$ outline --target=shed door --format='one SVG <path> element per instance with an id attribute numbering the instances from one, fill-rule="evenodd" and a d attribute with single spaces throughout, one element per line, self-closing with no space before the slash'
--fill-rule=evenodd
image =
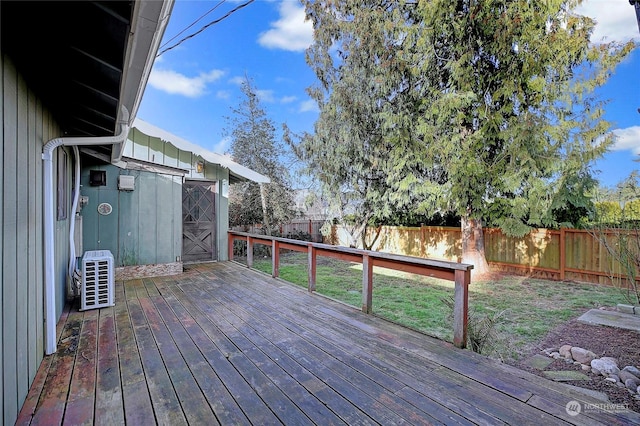
<path id="1" fill-rule="evenodd" d="M 182 212 L 183 220 L 183 262 L 209 261 L 217 259 L 216 240 L 215 192 L 216 184 L 213 182 L 191 181 L 185 181 L 182 192 L 183 196 Z"/>

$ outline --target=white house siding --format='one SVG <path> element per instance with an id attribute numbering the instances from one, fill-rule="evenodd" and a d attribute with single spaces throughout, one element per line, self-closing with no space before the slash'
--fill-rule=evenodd
<path id="1" fill-rule="evenodd" d="M 42 162 L 41 157 L 43 144 L 60 133 L 52 117 L 17 72 L 11 60 L 0 52 L 0 83 L 2 88 L 0 100 L 0 111 L 2 115 L 3 131 L 0 135 L 0 341 L 0 376 L 2 380 L 2 398 L 0 402 L 4 424 L 13 424 L 22 405 L 44 355 L 43 274 Z M 67 257 L 70 249 L 63 242 L 68 239 L 69 225 L 68 220 L 56 222 L 56 277 L 57 295 L 65 295 Z M 56 305 L 57 315 L 61 314 L 65 300 L 63 296 Z M 70 190 L 71 181 L 67 183 Z"/>

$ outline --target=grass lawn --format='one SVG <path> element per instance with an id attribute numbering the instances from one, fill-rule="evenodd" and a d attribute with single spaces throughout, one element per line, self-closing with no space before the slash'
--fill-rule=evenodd
<path id="1" fill-rule="evenodd" d="M 470 287 L 470 334 L 477 335 L 481 325 L 489 318 L 496 325 L 490 328 L 494 334 L 487 339 L 488 346 L 482 352 L 486 355 L 502 358 L 506 361 L 514 360 L 548 333 L 551 329 L 591 308 L 627 303 L 621 291 L 612 287 L 534 279 L 520 276 L 506 276 L 497 280 L 485 281 L 473 281 Z M 452 282 L 375 267 L 373 282 L 373 313 L 441 339 L 452 341 L 452 309 L 443 300 L 452 300 L 454 286 Z M 362 304 L 362 265 L 318 256 L 316 292 L 359 308 Z M 307 288 L 307 255 L 298 253 L 282 253 L 280 259 L 280 278 L 297 285 Z M 271 274 L 271 257 L 254 259 L 254 268 Z"/>

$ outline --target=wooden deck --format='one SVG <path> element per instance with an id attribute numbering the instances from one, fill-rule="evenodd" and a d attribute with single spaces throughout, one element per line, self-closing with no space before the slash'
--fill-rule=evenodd
<path id="1" fill-rule="evenodd" d="M 183 275 L 116 283 L 116 307 L 81 312 L 70 306 L 59 323 L 61 334 L 58 352 L 44 360 L 16 424 L 86 424 L 241 425 L 422 424 L 546 425 L 565 424 L 588 425 L 640 424 L 640 414 L 628 411 L 608 413 L 600 409 L 585 410 L 585 403 L 603 403 L 567 386 L 500 364 L 437 339 L 433 339 L 230 262 L 192 266 Z M 580 402 L 582 413 L 571 417 L 565 407 L 572 401 Z"/>

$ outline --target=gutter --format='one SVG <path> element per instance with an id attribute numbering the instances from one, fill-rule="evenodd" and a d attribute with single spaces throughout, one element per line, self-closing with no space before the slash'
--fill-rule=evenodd
<path id="1" fill-rule="evenodd" d="M 120 133 L 114 136 L 98 137 L 82 137 L 56 138 L 49 141 L 44 145 L 42 156 L 43 163 L 44 223 L 44 272 L 45 294 L 45 351 L 47 355 L 57 352 L 56 329 L 57 321 L 55 309 L 55 267 L 54 263 L 55 257 L 55 214 L 53 202 L 53 196 L 55 192 L 53 174 L 53 153 L 58 147 L 67 146 L 113 145 L 114 150 L 119 149 L 126 140 L 129 130 L 129 113 L 123 106 L 123 116 L 120 122 Z M 79 194 L 79 188 L 76 188 L 76 193 Z"/>

